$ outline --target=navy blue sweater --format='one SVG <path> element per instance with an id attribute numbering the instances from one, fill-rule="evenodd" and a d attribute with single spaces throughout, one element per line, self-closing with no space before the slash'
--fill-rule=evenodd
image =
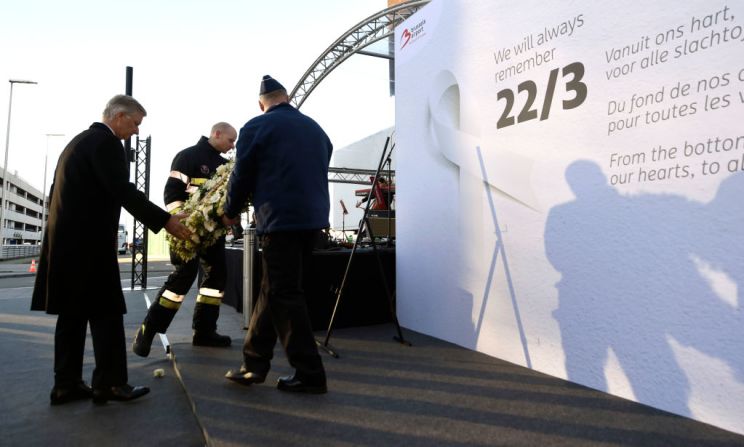
<path id="1" fill-rule="evenodd" d="M 288 231 L 321 229 L 329 226 L 329 213 L 330 205 L 328 185 L 328 168 L 332 152 L 332 145 L 327 135 L 317 123 L 288 104 L 284 103 L 272 107 L 265 113 L 247 122 L 240 131 L 236 147 L 236 165 L 229 181 L 225 212 L 228 217 L 236 217 L 250 197 L 255 210 L 257 234 Z"/>

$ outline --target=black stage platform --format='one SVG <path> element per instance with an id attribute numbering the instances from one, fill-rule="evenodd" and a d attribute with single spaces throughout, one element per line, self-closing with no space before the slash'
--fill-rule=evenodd
<path id="1" fill-rule="evenodd" d="M 229 309 L 220 316 L 218 331 L 233 337 L 234 345 L 226 349 L 191 347 L 191 315 L 197 288 L 191 290 L 168 332 L 175 359 L 168 361 L 157 338 L 150 357 L 144 360 L 128 352 L 130 383 L 151 386 L 151 394 L 130 403 L 111 402 L 99 407 L 86 400 L 56 407 L 49 406 L 49 393 L 52 383 L 54 317 L 28 310 L 32 288 L 0 289 L 0 390 L 0 445 L 32 447 L 61 446 L 231 446 L 301 446 L 305 447 L 392 446 L 422 447 L 439 446 L 564 446 L 571 447 L 616 446 L 732 447 L 744 445 L 744 437 L 539 373 L 411 331 L 403 331 L 412 348 L 391 341 L 395 331 L 392 324 L 335 330 L 332 342 L 342 356 L 338 360 L 324 355 L 329 391 L 327 395 L 293 395 L 276 390 L 276 378 L 292 371 L 279 347 L 265 384 L 244 387 L 225 380 L 224 372 L 241 364 L 242 316 Z M 125 292 L 129 312 L 124 319 L 129 344 L 146 311 L 142 291 Z M 84 371 L 85 379 L 89 381 L 93 365 L 91 346 L 87 344 Z M 164 368 L 165 377 L 152 377 L 155 368 Z"/>
<path id="2" fill-rule="evenodd" d="M 371 247 L 357 248 L 333 328 L 339 328 L 379 324 L 391 321 L 389 302 L 380 278 L 380 272 L 374 252 Z M 352 249 L 341 248 L 314 250 L 311 268 L 305 275 L 306 296 L 313 330 L 322 330 L 327 328 L 336 299 L 336 293 L 341 283 Z M 243 307 L 243 247 L 227 247 L 226 253 L 227 269 L 227 280 L 223 302 L 242 313 Z M 391 294 L 395 289 L 395 248 L 377 247 Z M 261 275 L 260 255 L 257 251 L 254 272 L 253 303 L 257 299 Z"/>

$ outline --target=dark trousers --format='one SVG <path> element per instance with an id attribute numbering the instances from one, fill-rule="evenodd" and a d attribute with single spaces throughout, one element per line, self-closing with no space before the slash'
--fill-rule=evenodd
<path id="1" fill-rule="evenodd" d="M 123 323 L 123 315 L 117 314 L 91 317 L 67 314 L 59 314 L 55 332 L 55 355 L 54 359 L 55 387 L 70 387 L 82 381 L 82 370 L 87 326 L 90 324 L 96 366 L 93 372 L 91 385 L 95 388 L 100 388 L 123 385 L 128 382 L 125 337 Z"/>
<path id="2" fill-rule="evenodd" d="M 325 383 L 325 373 L 312 331 L 303 289 L 303 273 L 310 260 L 313 248 L 318 236 L 318 231 L 296 231 L 294 232 L 279 232 L 260 236 L 259 241 L 262 251 L 262 266 L 263 270 L 260 294 L 253 310 L 243 349 L 245 367 L 250 371 L 265 375 L 269 370 L 275 344 L 278 336 L 288 358 L 290 365 L 295 368 L 300 379 Z"/>
<path id="3" fill-rule="evenodd" d="M 171 252 L 171 263 L 175 266 L 175 270 L 171 273 L 151 304 L 145 319 L 145 324 L 153 328 L 156 332 L 165 333 L 177 312 L 178 308 L 165 307 L 160 304 L 160 298 L 166 290 L 179 295 L 186 295 L 191 288 L 198 274 L 200 264 L 205 273 L 199 286 L 224 292 L 226 273 L 224 243 L 224 237 L 207 249 L 203 254 L 185 262 Z M 210 332 L 216 330 L 217 322 L 219 315 L 219 304 L 196 303 L 194 312 L 192 328 L 199 332 Z"/>

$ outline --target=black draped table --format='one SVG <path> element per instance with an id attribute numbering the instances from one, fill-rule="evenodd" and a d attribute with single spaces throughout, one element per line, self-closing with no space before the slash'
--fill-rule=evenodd
<path id="1" fill-rule="evenodd" d="M 338 328 L 378 324 L 392 321 L 388 299 L 382 282 L 376 257 L 372 248 L 365 247 L 356 249 L 349 274 L 333 327 Z M 323 330 L 327 328 L 335 304 L 337 291 L 340 286 L 352 249 L 315 249 L 310 268 L 305 274 L 305 291 L 311 322 L 314 330 Z M 223 303 L 233 307 L 239 312 L 243 312 L 243 247 L 226 247 L 227 279 Z M 395 289 L 395 248 L 377 248 L 391 295 Z M 252 304 L 257 300 L 261 275 L 260 252 L 255 252 Z"/>

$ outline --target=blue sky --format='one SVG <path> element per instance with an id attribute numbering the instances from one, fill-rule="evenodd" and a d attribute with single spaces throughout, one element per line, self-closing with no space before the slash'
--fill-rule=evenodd
<path id="1" fill-rule="evenodd" d="M 135 0 L 126 2 L 78 0 L 65 1 L 29 0 L 6 2 L 0 8 L 0 139 L 5 143 L 9 88 L 8 79 L 27 79 L 37 81 L 39 85 L 14 85 L 8 168 L 42 189 L 45 150 L 49 142 L 49 184 L 59 153 L 68 140 L 98 119 L 108 98 L 124 90 L 126 65 L 134 68 L 133 94 L 149 111 L 141 129 L 141 137 L 152 135 L 151 200 L 162 205 L 162 190 L 173 154 L 195 143 L 216 121 L 227 121 L 239 129 L 248 119 L 260 113 L 256 104 L 261 75 L 269 73 L 291 90 L 311 63 L 344 32 L 362 20 L 386 7 L 386 0 L 289 0 L 259 1 L 215 0 L 211 1 Z M 301 109 L 324 126 L 337 148 L 394 124 L 394 103 L 387 93 L 388 61 L 356 54 L 332 73 L 310 96 Z M 62 133 L 66 136 L 46 138 L 46 133 Z"/>

